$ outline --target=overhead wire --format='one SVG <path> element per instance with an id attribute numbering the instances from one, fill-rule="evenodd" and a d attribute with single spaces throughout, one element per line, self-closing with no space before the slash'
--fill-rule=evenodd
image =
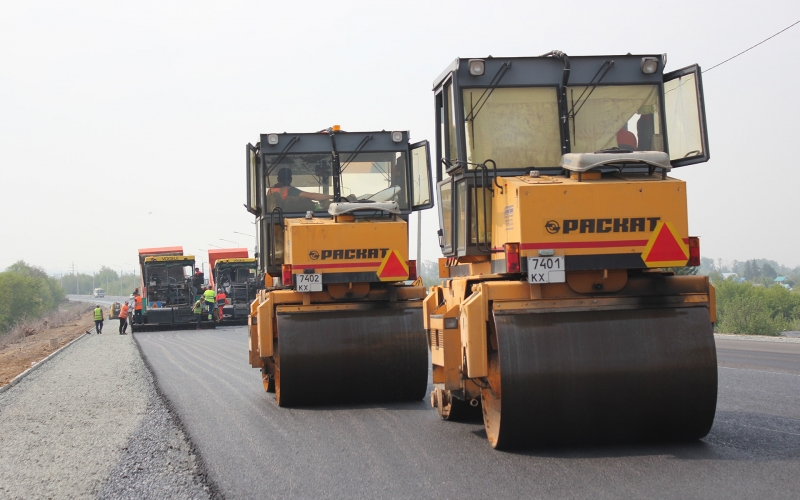
<path id="1" fill-rule="evenodd" d="M 760 45 L 800 23 L 800 21 L 796 21 L 796 22 L 765 39 L 760 42 L 737 54 L 703 71 L 704 74 L 715 68 L 720 66 L 733 59 L 743 54 Z"/>

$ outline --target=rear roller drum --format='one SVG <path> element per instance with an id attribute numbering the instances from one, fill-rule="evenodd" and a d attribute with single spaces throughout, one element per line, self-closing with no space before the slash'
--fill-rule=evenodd
<path id="1" fill-rule="evenodd" d="M 279 406 L 295 406 L 409 400 L 421 400 L 426 394 L 428 367 L 427 337 L 422 327 L 422 308 L 395 309 L 376 305 L 375 309 L 292 313 L 277 313 L 278 340 L 276 352 L 275 383 L 276 398 Z M 341 382 L 332 388 L 330 381 L 333 377 Z"/>
<path id="2" fill-rule="evenodd" d="M 483 413 L 487 437 L 494 448 L 611 442 L 692 440 L 704 437 L 713 423 L 717 394 L 716 354 L 708 310 L 703 307 L 688 308 L 540 313 L 494 314 L 498 350 L 488 353 L 488 384 L 481 389 Z"/>

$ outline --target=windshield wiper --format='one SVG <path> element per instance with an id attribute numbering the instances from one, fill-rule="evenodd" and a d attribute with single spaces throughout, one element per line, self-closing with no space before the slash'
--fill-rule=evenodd
<path id="1" fill-rule="evenodd" d="M 571 97 L 571 108 L 568 113 L 568 117 L 572 119 L 573 129 L 572 137 L 574 142 L 576 130 L 575 118 L 583 106 L 614 64 L 614 60 L 605 60 L 601 66 L 580 95 L 576 101 Z"/>
<path id="2" fill-rule="evenodd" d="M 508 61 L 502 64 L 490 82 L 488 86 L 471 107 L 470 113 L 465 119 L 466 122 L 472 122 L 476 117 L 502 79 L 506 73 L 511 68 L 512 62 Z"/>
<path id="3" fill-rule="evenodd" d="M 367 142 L 368 142 L 374 138 L 371 134 L 364 137 L 358 145 L 353 151 L 344 163 L 341 169 L 341 172 L 344 172 L 349 165 L 358 155 L 365 146 Z"/>
<path id="4" fill-rule="evenodd" d="M 290 149 L 300 140 L 299 136 L 293 137 L 276 158 L 269 166 L 266 173 L 267 179 L 277 165 L 287 156 Z"/>

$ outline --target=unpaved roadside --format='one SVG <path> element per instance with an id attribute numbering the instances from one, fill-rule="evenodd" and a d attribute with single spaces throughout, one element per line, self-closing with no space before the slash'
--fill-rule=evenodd
<path id="1" fill-rule="evenodd" d="M 94 328 L 93 317 L 90 310 L 91 306 L 84 303 L 69 302 L 60 307 L 64 312 L 79 314 L 78 318 L 58 327 L 37 328 L 33 334 L 22 338 L 5 345 L 0 345 L 0 387 L 7 384 L 17 376 L 55 351 Z"/>
<path id="2" fill-rule="evenodd" d="M 207 498 L 209 494 L 199 463 L 185 436 L 155 390 L 152 378 L 131 335 L 118 335 L 116 321 L 107 321 L 103 335 L 87 335 L 0 396 L 0 498 Z"/>

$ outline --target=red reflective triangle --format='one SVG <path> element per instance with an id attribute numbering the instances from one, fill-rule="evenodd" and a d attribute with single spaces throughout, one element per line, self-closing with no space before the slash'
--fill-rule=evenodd
<path id="1" fill-rule="evenodd" d="M 682 261 L 688 258 L 683 249 L 676 240 L 674 235 L 667 225 L 664 224 L 654 242 L 647 257 L 646 262 Z"/>
<path id="2" fill-rule="evenodd" d="M 398 257 L 396 252 L 390 250 L 390 253 L 380 275 L 381 278 L 402 277 L 408 277 L 408 272 L 402 262 Z"/>

